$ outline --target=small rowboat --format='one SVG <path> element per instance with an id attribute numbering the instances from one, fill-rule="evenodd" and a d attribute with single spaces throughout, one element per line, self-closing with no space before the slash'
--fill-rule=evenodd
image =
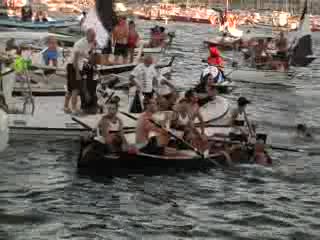
<path id="1" fill-rule="evenodd" d="M 241 38 L 227 37 L 215 37 L 215 38 L 207 40 L 206 39 L 203 43 L 206 45 L 214 45 L 221 49 L 226 50 L 232 50 L 233 48 L 234 43 L 240 39 Z"/>
<path id="2" fill-rule="evenodd" d="M 227 164 L 225 157 L 221 152 L 209 154 L 203 158 L 194 152 L 189 150 L 179 150 L 176 154 L 170 155 L 158 155 L 139 152 L 131 153 L 127 152 L 123 152 L 112 154 L 104 154 L 105 145 L 97 140 L 84 140 L 84 137 L 79 144 L 81 144 L 79 157 L 78 160 L 78 170 L 82 173 L 87 173 L 102 174 L 108 176 L 112 176 L 132 174 L 142 174 L 151 175 L 155 174 L 179 171 L 195 171 L 204 170 L 219 166 L 226 166 Z M 240 163 L 250 163 L 249 160 L 252 153 L 249 148 L 244 148 L 239 154 L 236 161 Z M 125 135 L 129 142 L 134 136 L 133 132 Z"/>
<path id="3" fill-rule="evenodd" d="M 53 21 L 43 22 L 38 22 L 26 21 L 26 22 L 15 19 L 0 19 L 0 26 L 4 27 L 13 28 L 22 28 L 26 29 L 43 30 L 47 30 L 50 28 L 64 28 L 76 25 L 79 23 L 75 22 L 70 22 L 62 20 Z"/>
<path id="4" fill-rule="evenodd" d="M 230 79 L 235 82 L 245 82 L 257 84 L 281 86 L 290 87 L 294 87 L 293 79 L 296 75 L 297 73 L 295 71 L 283 72 L 271 70 L 259 70 L 252 68 L 247 67 L 235 68 L 230 67 L 226 66 L 225 69 L 225 75 Z"/>

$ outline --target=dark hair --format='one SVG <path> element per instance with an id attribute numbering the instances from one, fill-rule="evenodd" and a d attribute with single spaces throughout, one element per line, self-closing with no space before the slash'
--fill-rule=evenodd
<path id="1" fill-rule="evenodd" d="M 183 98 L 179 100 L 179 104 L 182 103 L 187 103 L 187 99 L 185 98 Z"/>
<path id="2" fill-rule="evenodd" d="M 185 91 L 185 98 L 188 99 L 195 95 L 195 93 L 193 89 L 189 89 L 186 93 Z"/>
<path id="3" fill-rule="evenodd" d="M 161 33 L 165 32 L 165 28 L 161 26 L 159 29 Z"/>
<path id="4" fill-rule="evenodd" d="M 115 104 L 117 108 L 119 107 L 120 97 L 116 96 L 112 97 L 108 104 Z"/>
<path id="5" fill-rule="evenodd" d="M 143 105 L 145 110 L 148 106 L 149 105 L 151 104 L 152 98 L 149 97 L 145 97 L 143 100 Z"/>
<path id="6" fill-rule="evenodd" d="M 306 125 L 304 124 L 298 124 L 297 126 L 297 130 L 300 131 L 301 131 L 305 132 L 307 129 Z"/>
<path id="7" fill-rule="evenodd" d="M 129 23 L 129 25 L 134 25 L 135 23 L 132 19 Z"/>

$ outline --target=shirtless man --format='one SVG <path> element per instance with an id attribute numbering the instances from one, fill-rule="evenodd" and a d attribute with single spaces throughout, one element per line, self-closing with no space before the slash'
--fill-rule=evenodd
<path id="1" fill-rule="evenodd" d="M 119 57 L 123 57 L 123 64 L 126 64 L 128 60 L 128 46 L 129 32 L 129 28 L 125 17 L 120 17 L 118 24 L 115 27 L 112 34 L 113 43 L 114 47 L 115 63 L 117 64 L 121 64 L 121 62 L 119 62 Z"/>
<path id="2" fill-rule="evenodd" d="M 163 155 L 165 152 L 165 148 L 168 143 L 169 139 L 167 134 L 164 129 L 159 128 L 149 120 L 152 120 L 153 114 L 157 112 L 158 109 L 156 100 L 147 98 L 144 101 L 144 107 L 145 111 L 141 114 L 138 120 L 136 130 L 136 143 L 140 149 L 140 151 L 152 154 L 156 154 Z"/>

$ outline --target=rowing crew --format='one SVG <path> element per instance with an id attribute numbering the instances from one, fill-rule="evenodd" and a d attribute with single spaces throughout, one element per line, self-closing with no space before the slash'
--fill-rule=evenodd
<path id="1" fill-rule="evenodd" d="M 156 98 L 145 98 L 143 103 L 144 105 L 144 111 L 137 120 L 135 135 L 135 146 L 129 146 L 124 131 L 122 120 L 117 116 L 120 98 L 114 96 L 107 105 L 107 113 L 103 116 L 98 125 L 99 141 L 105 143 L 105 153 L 129 151 L 138 151 L 149 154 L 171 156 L 194 156 L 189 152 L 185 152 L 191 147 L 204 155 L 219 154 L 224 154 L 226 163 L 230 165 L 234 163 L 243 162 L 247 162 L 252 155 L 253 157 L 252 161 L 263 165 L 267 165 L 271 164 L 271 160 L 265 151 L 265 139 L 259 139 L 251 145 L 253 154 L 248 154 L 244 155 L 241 153 L 247 152 L 248 133 L 243 130 L 240 141 L 235 141 L 228 136 L 223 139 L 213 136 L 213 138 L 206 136 L 204 125 L 201 125 L 199 130 L 194 120 L 198 117 L 199 109 L 199 105 L 193 100 L 194 96 L 192 91 L 188 91 L 182 99 L 174 106 L 173 111 L 159 111 L 160 107 L 159 102 Z M 236 124 L 232 125 L 239 116 L 246 112 L 244 110 L 249 101 L 244 98 L 240 98 L 238 102 L 238 107 L 233 110 L 230 119 L 231 126 L 235 129 L 239 128 Z"/>

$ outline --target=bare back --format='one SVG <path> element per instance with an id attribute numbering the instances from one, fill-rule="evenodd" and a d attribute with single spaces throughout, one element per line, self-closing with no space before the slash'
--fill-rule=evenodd
<path id="1" fill-rule="evenodd" d="M 121 26 L 117 25 L 114 30 L 113 33 L 113 40 L 115 43 L 122 44 L 127 44 L 128 42 L 129 33 L 129 29 L 127 25 L 125 25 Z"/>

